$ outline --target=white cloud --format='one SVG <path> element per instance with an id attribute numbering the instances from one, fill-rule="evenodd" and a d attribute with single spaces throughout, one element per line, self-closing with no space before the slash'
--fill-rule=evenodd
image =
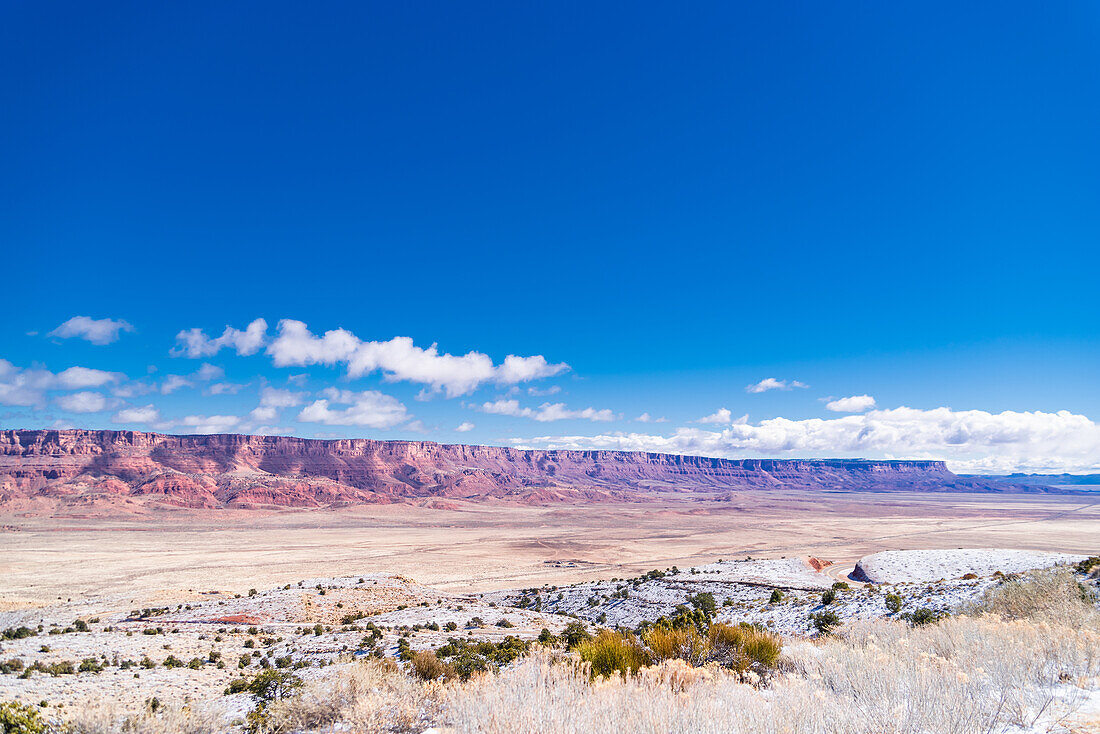
<path id="1" fill-rule="evenodd" d="M 207 393 L 211 395 L 236 394 L 242 389 L 247 386 L 246 384 L 232 383 L 215 383 L 209 386 L 206 390 Z"/>
<path id="2" fill-rule="evenodd" d="M 1003 472 L 1100 472 L 1100 426 L 1085 416 L 1073 413 L 956 411 L 946 407 L 927 410 L 902 407 L 828 419 L 792 420 L 778 417 L 754 423 L 734 424 L 720 431 L 684 427 L 667 436 L 635 433 L 615 433 L 592 436 L 549 436 L 511 441 L 518 446 L 576 449 L 614 449 L 737 458 L 798 456 L 803 457 L 942 459 L 955 471 L 980 473 Z"/>
<path id="3" fill-rule="evenodd" d="M 251 322 L 243 331 L 227 325 L 220 337 L 214 338 L 208 337 L 203 330 L 196 328 L 180 331 L 175 338 L 180 345 L 172 352 L 174 356 L 185 356 L 193 358 L 212 356 L 224 348 L 234 349 L 239 355 L 246 356 L 253 354 L 260 350 L 266 342 L 267 322 L 261 317 Z"/>
<path id="4" fill-rule="evenodd" d="M 241 419 L 237 416 L 225 415 L 214 415 L 210 416 L 196 415 L 185 416 L 182 420 L 173 423 L 170 425 L 191 429 L 195 433 L 202 434 L 223 433 L 229 431 L 241 423 Z"/>
<path id="5" fill-rule="evenodd" d="M 184 387 L 192 387 L 194 383 L 189 378 L 178 375 L 167 375 L 161 383 L 160 388 L 160 393 L 166 395 Z"/>
<path id="6" fill-rule="evenodd" d="M 75 316 L 66 321 L 48 334 L 48 336 L 63 338 L 80 338 L 97 345 L 106 345 L 118 340 L 121 331 L 130 332 L 134 330 L 133 326 L 124 320 L 114 320 L 109 318 L 99 319 L 94 319 L 84 316 Z"/>
<path id="7" fill-rule="evenodd" d="M 457 432 L 467 432 L 472 430 L 476 427 L 474 423 L 468 421 L 464 421 L 454 429 Z"/>
<path id="8" fill-rule="evenodd" d="M 70 367 L 57 375 L 56 386 L 65 389 L 77 389 L 93 387 L 98 387 L 123 380 L 125 376 L 119 373 L 108 372 L 96 369 L 80 367 Z"/>
<path id="9" fill-rule="evenodd" d="M 426 349 L 415 346 L 410 337 L 395 337 L 387 341 L 363 341 L 347 330 L 341 329 L 331 330 L 320 336 L 313 335 L 302 321 L 284 320 L 279 322 L 279 335 L 266 349 L 276 366 L 305 366 L 315 364 L 333 365 L 345 364 L 349 378 L 357 378 L 375 371 L 381 371 L 387 381 L 408 381 L 428 385 L 433 392 L 445 392 L 448 398 L 463 395 L 488 382 L 510 384 L 556 375 L 569 369 L 567 364 L 550 364 L 540 355 L 525 358 L 509 354 L 501 365 L 495 365 L 488 355 L 473 351 L 461 356 L 439 352 L 435 343 Z"/>
<path id="10" fill-rule="evenodd" d="M 541 397 L 553 395 L 558 393 L 561 391 L 561 387 L 557 385 L 553 385 L 543 389 L 535 387 L 529 387 L 527 391 L 530 396 Z"/>
<path id="11" fill-rule="evenodd" d="M 201 381 L 209 381 L 219 379 L 224 377 L 224 368 L 207 363 L 203 363 L 200 367 L 194 374 L 195 378 Z"/>
<path id="12" fill-rule="evenodd" d="M 644 412 L 635 419 L 636 422 L 645 423 L 664 423 L 668 422 L 668 419 L 664 417 L 653 418 L 648 412 Z"/>
<path id="13" fill-rule="evenodd" d="M 829 401 L 825 407 L 829 410 L 834 412 L 857 413 L 865 411 L 875 407 L 875 400 L 871 395 L 860 395 L 841 398 Z"/>
<path id="14" fill-rule="evenodd" d="M 808 385 L 796 380 L 789 381 L 781 380 L 772 377 L 768 377 L 757 383 L 746 386 L 745 391 L 751 394 L 756 394 L 765 392 L 771 390 L 782 390 L 786 391 L 795 388 L 808 388 Z"/>
<path id="15" fill-rule="evenodd" d="M 249 413 L 252 419 L 260 422 L 273 421 L 278 415 L 280 409 L 299 405 L 303 402 L 304 393 L 264 386 L 261 391 L 260 405 Z"/>
<path id="16" fill-rule="evenodd" d="M 76 413 L 90 413 L 99 412 L 108 408 L 108 401 L 103 394 L 92 391 L 83 391 L 56 397 L 55 402 L 64 410 Z"/>
<path id="17" fill-rule="evenodd" d="M 595 421 L 610 421 L 615 420 L 615 414 L 609 409 L 598 410 L 590 407 L 580 410 L 571 410 L 563 403 L 544 403 L 537 409 L 520 406 L 517 400 L 503 399 L 484 403 L 481 407 L 482 411 L 486 413 L 528 418 L 541 422 L 547 422 L 568 419 L 581 419 Z"/>
<path id="18" fill-rule="evenodd" d="M 721 408 L 713 414 L 700 418 L 695 422 L 702 424 L 724 424 L 732 422 L 732 414 L 730 410 L 726 408 Z"/>
<path id="19" fill-rule="evenodd" d="M 149 404 L 141 407 L 134 407 L 123 409 L 116 413 L 112 418 L 112 422 L 117 423 L 151 423 L 159 420 L 159 411 L 154 405 Z"/>
<path id="20" fill-rule="evenodd" d="M 299 414 L 297 420 L 304 422 L 315 422 L 330 425 L 352 425 L 376 428 L 388 428 L 403 422 L 410 417 L 404 405 L 395 398 L 376 391 L 368 391 L 356 392 L 329 388 L 322 392 L 325 398 L 317 400 L 305 407 Z M 345 405 L 349 407 L 334 409 L 329 404 Z"/>
<path id="21" fill-rule="evenodd" d="M 124 380 L 125 376 L 121 374 L 83 367 L 71 367 L 57 374 L 41 368 L 21 369 L 6 360 L 0 358 L 0 404 L 13 406 L 40 407 L 45 405 L 47 391 L 58 390 L 75 390 L 99 387 Z"/>
<path id="22" fill-rule="evenodd" d="M 195 372 L 188 376 L 174 375 L 166 375 L 162 381 L 159 389 L 162 394 L 169 394 L 183 387 L 194 387 L 197 382 L 206 382 L 212 380 L 219 379 L 224 376 L 224 370 L 220 367 L 205 363 Z M 215 390 L 211 389 L 212 394 L 222 393 L 222 389 Z M 230 390 L 223 390 L 229 392 Z"/>

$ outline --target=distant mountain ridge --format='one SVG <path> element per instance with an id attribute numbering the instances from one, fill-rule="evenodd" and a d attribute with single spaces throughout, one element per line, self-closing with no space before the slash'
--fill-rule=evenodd
<path id="1" fill-rule="evenodd" d="M 4 430 L 0 430 L 0 505 L 14 507 L 53 502 L 81 505 L 146 503 L 152 500 L 192 508 L 316 507 L 426 500 L 509 500 L 532 503 L 645 500 L 670 493 L 712 495 L 752 489 L 802 489 L 834 491 L 1004 492 L 1048 490 L 956 476 L 940 461 L 880 461 L 856 459 L 732 459 L 621 451 L 527 450 L 503 447 L 362 439 L 327 440 L 231 434 L 207 435 L 170 435 L 132 431 L 82 430 Z"/>

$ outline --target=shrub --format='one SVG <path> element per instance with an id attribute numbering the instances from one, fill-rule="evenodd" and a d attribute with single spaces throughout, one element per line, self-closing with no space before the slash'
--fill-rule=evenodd
<path id="1" fill-rule="evenodd" d="M 97 658 L 90 657 L 83 659 L 78 669 L 79 672 L 89 672 L 98 673 L 102 671 L 105 666 L 101 664 Z"/>
<path id="2" fill-rule="evenodd" d="M 901 610 L 902 603 L 902 599 L 898 594 L 892 593 L 885 596 L 885 605 L 889 612 L 896 613 Z"/>
<path id="3" fill-rule="evenodd" d="M 475 672 L 496 671 L 502 667 L 511 663 L 529 650 L 531 644 L 509 635 L 498 643 L 487 641 L 472 641 L 460 638 L 450 638 L 447 644 L 439 648 L 436 653 L 439 658 L 447 662 L 461 679 L 466 680 Z"/>
<path id="4" fill-rule="evenodd" d="M 750 671 L 762 676 L 776 669 L 782 648 L 781 640 L 776 636 L 747 625 L 733 626 L 719 623 L 712 626 L 708 632 L 710 647 L 710 659 L 732 669 L 742 675 Z"/>
<path id="5" fill-rule="evenodd" d="M 835 600 L 836 596 L 836 591 L 833 589 L 829 589 L 824 591 L 821 597 L 821 605 L 829 605 Z"/>
<path id="6" fill-rule="evenodd" d="M 1075 569 L 1078 573 L 1090 573 L 1096 566 L 1100 566 L 1100 556 L 1092 556 L 1076 564 Z"/>
<path id="7" fill-rule="evenodd" d="M 252 694 L 262 703 L 267 703 L 287 697 L 292 692 L 302 685 L 301 680 L 292 673 L 280 670 L 268 669 L 260 672 L 251 680 L 247 682 L 245 690 Z"/>
<path id="8" fill-rule="evenodd" d="M 841 622 L 838 616 L 833 611 L 824 611 L 817 613 L 811 615 L 811 620 L 814 627 L 820 635 L 830 635 Z"/>
<path id="9" fill-rule="evenodd" d="M 771 594 L 769 601 L 770 604 L 777 604 L 783 601 L 783 593 L 778 589 L 774 589 Z"/>
<path id="10" fill-rule="evenodd" d="M 690 627 L 675 629 L 669 626 L 660 626 L 646 631 L 643 635 L 643 640 L 649 649 L 654 663 L 672 659 L 683 659 L 694 665 L 700 665 L 706 662 L 710 647 L 708 641 L 700 635 L 694 627 Z"/>
<path id="11" fill-rule="evenodd" d="M 83 619 L 78 619 L 74 621 L 73 626 L 77 632 L 87 632 L 89 629 L 88 625 Z"/>
<path id="12" fill-rule="evenodd" d="M 413 654 L 410 661 L 415 675 L 425 681 L 454 678 L 456 674 L 454 669 L 449 665 L 441 661 L 436 653 L 430 650 L 425 650 Z"/>
<path id="13" fill-rule="evenodd" d="M 831 588 L 835 590 L 847 590 L 851 588 L 848 583 L 842 581 L 838 581 L 833 583 Z"/>
<path id="14" fill-rule="evenodd" d="M 950 615 L 946 612 L 929 608 L 921 608 L 909 613 L 903 614 L 902 618 L 909 622 L 910 625 L 916 627 L 935 623 Z"/>
<path id="15" fill-rule="evenodd" d="M 971 572 L 965 574 L 960 578 L 963 580 L 973 580 L 978 578 L 978 574 Z"/>
<path id="16" fill-rule="evenodd" d="M 582 659 L 590 664 L 592 676 L 608 677 L 613 673 L 633 673 L 651 662 L 649 654 L 636 640 L 633 636 L 625 636 L 620 633 L 604 629 L 598 636 L 580 644 L 576 649 Z"/>
<path id="17" fill-rule="evenodd" d="M 584 642 L 591 639 L 591 635 L 582 623 L 578 622 L 570 622 L 563 631 L 560 636 L 562 641 L 568 649 L 572 649 Z"/>
<path id="18" fill-rule="evenodd" d="M 38 634 L 26 626 L 22 626 L 17 628 L 8 628 L 3 631 L 2 636 L 3 638 L 8 640 L 19 639 L 35 636 Z"/>
<path id="19" fill-rule="evenodd" d="M 688 597 L 687 601 L 696 609 L 700 610 L 709 616 L 713 616 L 717 609 L 717 605 L 713 594 L 709 592 L 702 592 L 692 596 Z"/>
<path id="20" fill-rule="evenodd" d="M 0 731 L 4 734 L 45 734 L 47 730 L 46 722 L 42 720 L 37 710 L 29 705 L 13 701 L 11 702 L 0 702 Z"/>

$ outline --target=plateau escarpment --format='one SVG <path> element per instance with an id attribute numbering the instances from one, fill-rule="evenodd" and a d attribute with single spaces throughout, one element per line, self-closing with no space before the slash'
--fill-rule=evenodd
<path id="1" fill-rule="evenodd" d="M 669 494 L 697 494 L 717 499 L 734 490 L 797 489 L 844 491 L 1040 491 L 955 475 L 940 461 L 874 461 L 855 459 L 728 459 L 620 451 L 528 450 L 500 447 L 359 439 L 326 440 L 229 434 L 177 436 L 129 431 L 73 430 L 0 430 L 0 505 L 15 508 L 62 502 L 69 504 L 141 504 L 152 500 L 193 508 L 248 507 L 321 507 L 431 499 L 500 499 L 527 502 L 638 500 Z"/>

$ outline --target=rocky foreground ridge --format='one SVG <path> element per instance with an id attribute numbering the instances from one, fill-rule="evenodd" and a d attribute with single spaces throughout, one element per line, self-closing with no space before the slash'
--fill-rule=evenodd
<path id="1" fill-rule="evenodd" d="M 144 504 L 151 500 L 191 508 L 321 507 L 390 502 L 504 499 L 536 504 L 564 501 L 641 500 L 674 493 L 696 493 L 720 498 L 731 491 L 761 489 L 800 489 L 846 491 L 1043 491 L 1038 487 L 1015 487 L 987 480 L 957 477 L 940 461 L 916 461 L 729 459 L 619 451 L 524 450 L 504 447 L 358 439 L 327 440 L 230 434 L 176 436 L 139 431 L 74 430 L 0 430 L 0 506 L 15 509 L 62 501 L 67 504 Z"/>

